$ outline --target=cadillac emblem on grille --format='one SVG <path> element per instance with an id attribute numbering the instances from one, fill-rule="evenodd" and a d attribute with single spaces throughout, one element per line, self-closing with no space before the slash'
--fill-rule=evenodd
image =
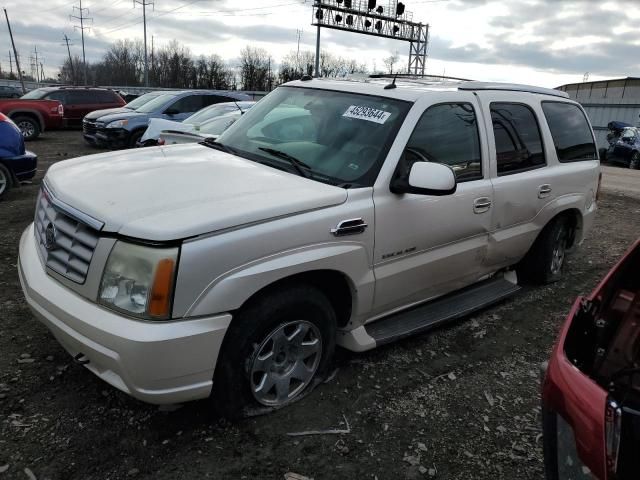
<path id="1" fill-rule="evenodd" d="M 55 246 L 56 240 L 56 229 L 53 223 L 49 222 L 45 230 L 45 240 L 44 245 L 47 250 L 51 250 Z"/>

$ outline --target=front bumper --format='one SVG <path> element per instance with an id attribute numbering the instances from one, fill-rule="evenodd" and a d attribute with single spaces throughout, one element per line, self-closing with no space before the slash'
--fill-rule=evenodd
<path id="1" fill-rule="evenodd" d="M 37 318 L 45 324 L 64 348 L 73 356 L 82 355 L 82 360 L 89 360 L 85 367 L 111 385 L 141 400 L 156 404 L 175 403 L 204 398 L 210 395 L 215 366 L 223 339 L 231 319 L 230 313 L 196 319 L 164 322 L 143 322 L 119 315 L 81 297 L 62 285 L 47 274 L 36 250 L 33 225 L 29 225 L 21 237 L 18 266 L 21 285 L 28 304 Z"/>
<path id="2" fill-rule="evenodd" d="M 5 165 L 7 165 L 13 173 L 18 181 L 23 181 L 28 180 L 34 177 L 37 171 L 37 163 L 38 159 L 37 155 L 27 150 L 24 155 L 21 155 L 2 159 Z"/>
<path id="3" fill-rule="evenodd" d="M 125 129 L 119 128 L 111 128 L 97 127 L 86 122 L 83 125 L 83 136 L 85 140 L 92 145 L 100 147 L 118 148 L 127 146 L 130 132 Z"/>

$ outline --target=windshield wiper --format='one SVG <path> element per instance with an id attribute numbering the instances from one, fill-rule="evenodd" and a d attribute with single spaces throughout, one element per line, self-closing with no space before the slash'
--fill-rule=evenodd
<path id="1" fill-rule="evenodd" d="M 266 147 L 258 147 L 258 149 L 279 158 L 289 162 L 298 172 L 302 176 L 306 178 L 310 178 L 310 172 L 312 169 L 311 167 L 302 161 L 284 152 L 279 150 Z"/>
<path id="2" fill-rule="evenodd" d="M 232 148 L 225 145 L 216 141 L 214 138 L 208 137 L 203 140 L 200 144 L 203 145 L 219 150 L 223 151 L 227 153 L 234 154 L 234 152 Z M 182 133 L 184 132 L 179 132 Z"/>

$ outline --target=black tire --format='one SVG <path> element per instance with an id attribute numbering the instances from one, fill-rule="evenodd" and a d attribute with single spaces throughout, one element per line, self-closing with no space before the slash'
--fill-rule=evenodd
<path id="1" fill-rule="evenodd" d="M 218 414 L 228 418 L 236 418 L 252 411 L 260 411 L 284 407 L 309 392 L 325 372 L 335 349 L 336 316 L 331 304 L 324 294 L 309 285 L 291 285 L 285 288 L 273 289 L 253 300 L 239 311 L 232 322 L 224 340 L 218 359 L 214 378 L 211 398 Z M 273 332 L 295 322 L 311 323 L 320 334 L 321 344 L 320 353 L 316 354 L 319 358 L 309 358 L 317 366 L 308 383 L 300 382 L 290 398 L 277 405 L 268 405 L 258 400 L 258 395 L 253 393 L 252 384 L 259 383 L 260 379 L 252 378 L 252 369 L 258 360 L 260 350 Z M 277 396 L 277 381 L 270 389 Z M 271 373 L 272 378 L 276 378 L 279 373 Z M 274 341 L 272 350 L 276 351 L 276 346 Z"/>
<path id="2" fill-rule="evenodd" d="M 566 217 L 558 217 L 548 224 L 543 230 L 525 257 L 519 265 L 517 271 L 519 280 L 523 283 L 541 285 L 556 282 L 561 278 L 566 256 L 567 249 L 573 234 L 571 224 Z"/>
<path id="3" fill-rule="evenodd" d="M 144 130 L 137 130 L 133 132 L 132 132 L 129 138 L 128 144 L 129 148 L 136 148 L 137 141 L 141 138 L 144 133 Z"/>
<path id="4" fill-rule="evenodd" d="M 632 169 L 636 170 L 640 169 L 640 153 L 636 151 L 632 155 L 631 160 L 630 158 L 629 168 Z"/>
<path id="5" fill-rule="evenodd" d="M 13 121 L 18 127 L 21 131 L 25 140 L 33 140 L 39 136 L 41 132 L 41 129 L 38 121 L 34 117 L 26 116 L 19 115 L 12 118 Z"/>
<path id="6" fill-rule="evenodd" d="M 7 167 L 0 163 L 0 200 L 2 200 L 6 194 L 11 188 L 13 185 L 13 177 Z"/>

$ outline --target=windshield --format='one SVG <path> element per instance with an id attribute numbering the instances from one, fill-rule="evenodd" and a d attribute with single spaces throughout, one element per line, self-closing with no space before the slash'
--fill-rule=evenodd
<path id="1" fill-rule="evenodd" d="M 390 146 L 411 104 L 400 100 L 359 94 L 292 87 L 280 87 L 262 100 L 218 138 L 219 142 L 230 148 L 239 155 L 249 159 L 291 171 L 291 163 L 283 159 L 282 153 L 308 164 L 309 178 L 328 183 L 355 186 L 372 186 Z M 280 155 L 269 154 L 265 149 L 279 150 Z"/>
<path id="2" fill-rule="evenodd" d="M 143 105 L 136 110 L 137 112 L 144 113 L 151 113 L 156 111 L 160 108 L 162 108 L 165 104 L 171 100 L 176 98 L 178 96 L 175 94 L 163 94 Z"/>
<path id="3" fill-rule="evenodd" d="M 49 91 L 50 90 L 42 89 L 36 89 L 27 93 L 20 98 L 25 99 L 42 99 Z"/>
<path id="4" fill-rule="evenodd" d="M 217 117 L 234 111 L 238 109 L 233 103 L 226 103 L 216 104 L 200 110 L 194 114 L 189 117 L 185 119 L 183 123 L 188 124 L 201 124 L 209 120 Z"/>
<path id="5" fill-rule="evenodd" d="M 212 135 L 216 136 L 221 134 L 235 122 L 239 119 L 241 115 L 239 111 L 236 111 L 213 119 L 205 123 L 200 126 L 199 131 L 202 134 Z"/>
<path id="6" fill-rule="evenodd" d="M 623 130 L 622 137 L 624 139 L 630 139 L 635 137 L 635 133 L 636 133 L 635 129 L 631 128 L 626 128 Z"/>
<path id="7" fill-rule="evenodd" d="M 131 109 L 135 110 L 148 103 L 152 100 L 160 96 L 165 94 L 165 92 L 151 92 L 143 95 L 135 99 L 128 103 L 125 107 Z"/>

